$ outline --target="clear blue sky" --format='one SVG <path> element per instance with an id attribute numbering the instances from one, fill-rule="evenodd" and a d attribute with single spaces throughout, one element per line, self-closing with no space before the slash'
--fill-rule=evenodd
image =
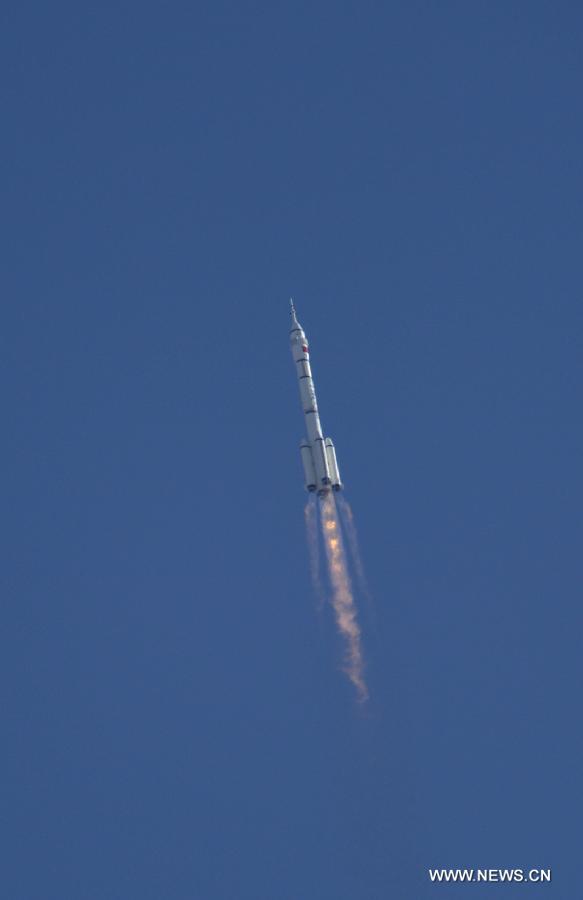
<path id="1" fill-rule="evenodd" d="M 410 900 L 453 896 L 453 889 L 428 884 L 427 866 L 552 866 L 552 886 L 459 887 L 477 898 L 494 895 L 575 898 L 581 891 L 582 486 L 583 166 L 581 5 L 573 2 L 122 3 L 9 4 L 1 13 L 2 119 L 2 588 L 1 669 L 2 893 L 8 900 Z M 378 618 L 366 635 L 372 700 L 363 715 L 339 670 L 339 649 L 330 617 L 317 615 L 306 559 L 299 443 L 303 426 L 288 344 L 288 297 L 292 293 L 309 336 L 324 429 L 333 437 L 359 529 Z"/>

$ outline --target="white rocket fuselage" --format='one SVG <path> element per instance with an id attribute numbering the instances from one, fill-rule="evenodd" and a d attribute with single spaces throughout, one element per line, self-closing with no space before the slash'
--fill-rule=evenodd
<path id="1" fill-rule="evenodd" d="M 297 319 L 294 306 L 291 302 L 292 328 L 290 332 L 290 344 L 298 381 L 301 401 L 306 423 L 307 440 L 302 441 L 300 449 L 304 469 L 306 489 L 311 492 L 316 491 L 321 495 L 327 493 L 331 488 L 338 491 L 342 488 L 334 446 L 331 439 L 323 437 L 309 357 L 309 347 L 306 336 Z"/>

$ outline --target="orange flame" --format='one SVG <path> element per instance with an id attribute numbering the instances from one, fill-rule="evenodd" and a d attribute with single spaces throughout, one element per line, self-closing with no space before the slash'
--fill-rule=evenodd
<path id="1" fill-rule="evenodd" d="M 368 697 L 368 691 L 364 677 L 364 664 L 361 641 L 361 633 L 354 599 L 338 522 L 336 505 L 333 495 L 329 494 L 322 499 L 321 506 L 323 533 L 329 567 L 332 590 L 332 603 L 338 628 L 346 644 L 345 672 L 356 688 L 360 701 L 364 702 Z"/>

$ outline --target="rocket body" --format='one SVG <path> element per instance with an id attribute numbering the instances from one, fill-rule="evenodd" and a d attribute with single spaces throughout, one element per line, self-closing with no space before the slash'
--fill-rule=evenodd
<path id="1" fill-rule="evenodd" d="M 342 488 L 333 441 L 329 438 L 324 438 L 320 421 L 315 389 L 311 371 L 307 338 L 297 318 L 292 300 L 291 306 L 292 326 L 290 333 L 290 345 L 297 376 L 306 429 L 306 438 L 302 443 L 300 449 L 304 470 L 306 489 L 311 492 L 316 491 L 321 495 L 326 494 L 330 489 L 341 490 Z"/>

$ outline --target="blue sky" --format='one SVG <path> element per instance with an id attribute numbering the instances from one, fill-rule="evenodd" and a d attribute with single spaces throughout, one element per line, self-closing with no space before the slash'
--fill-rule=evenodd
<path id="1" fill-rule="evenodd" d="M 577 3 L 121 3 L 90 8 L 71 3 L 12 5 L 1 12 L 2 106 L 3 485 L 2 674 L 3 893 L 12 900 L 388 900 L 447 896 L 450 889 L 428 884 L 428 866 L 553 867 L 550 887 L 505 886 L 504 894 L 574 897 L 580 881 L 582 500 L 581 459 L 583 168 L 581 9 Z M 317 614 L 306 557 L 299 444 L 304 428 L 288 346 L 288 298 L 292 293 L 308 336 L 325 434 L 332 435 L 356 519 L 377 616 L 364 621 L 371 701 L 363 713 L 339 670 L 341 652 L 329 613 Z M 497 889 L 475 884 L 475 898 Z"/>

